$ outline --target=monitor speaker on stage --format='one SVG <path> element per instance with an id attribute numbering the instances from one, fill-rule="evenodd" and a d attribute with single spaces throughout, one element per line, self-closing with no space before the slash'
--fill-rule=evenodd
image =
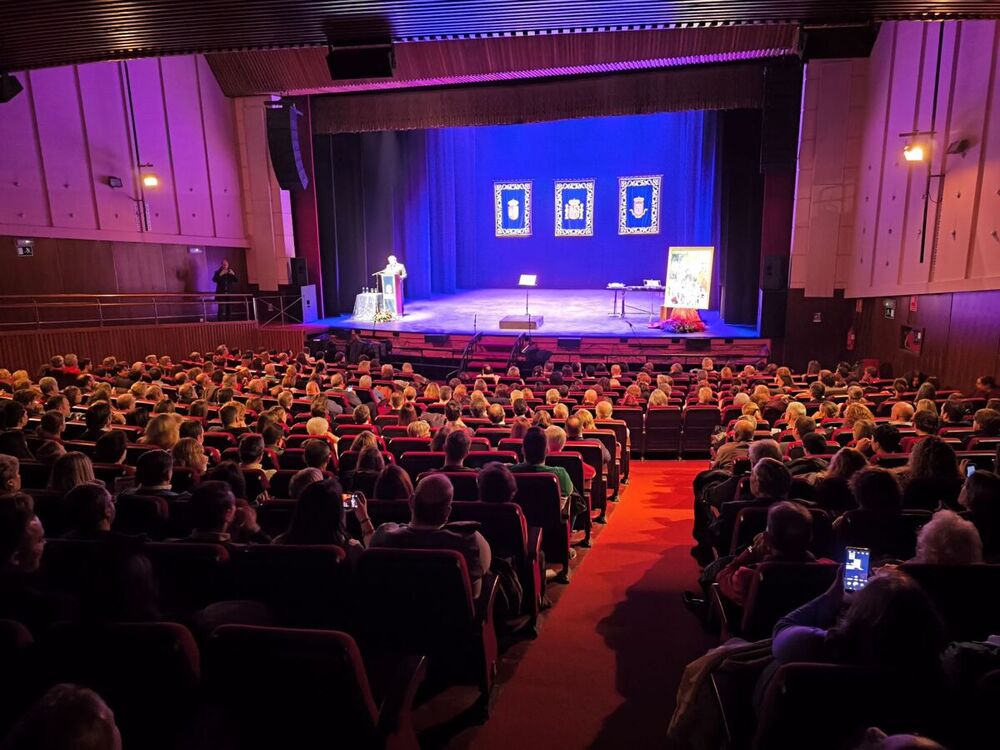
<path id="1" fill-rule="evenodd" d="M 287 190 L 305 190 L 309 184 L 309 177 L 302 160 L 298 129 L 298 119 L 303 115 L 290 101 L 283 100 L 266 105 L 266 114 L 268 146 L 273 170 L 281 188 Z"/>
<path id="2" fill-rule="evenodd" d="M 447 345 L 450 341 L 450 334 L 425 334 L 424 339 L 424 343 L 433 346 L 442 346 Z"/>
<path id="3" fill-rule="evenodd" d="M 557 341 L 557 348 L 561 350 L 574 351 L 579 351 L 581 347 L 581 338 L 559 338 Z"/>
<path id="4" fill-rule="evenodd" d="M 689 338 L 685 340 L 685 351 L 700 352 L 710 351 L 712 342 L 711 338 Z"/>

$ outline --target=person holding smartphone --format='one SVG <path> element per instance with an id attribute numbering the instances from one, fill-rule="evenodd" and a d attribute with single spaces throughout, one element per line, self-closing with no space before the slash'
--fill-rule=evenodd
<path id="1" fill-rule="evenodd" d="M 218 320 L 232 320 L 232 303 L 226 301 L 225 296 L 233 293 L 234 289 L 239 282 L 238 276 L 230 265 L 228 259 L 223 259 L 219 267 L 213 275 L 212 280 L 216 287 L 216 300 L 218 307 Z"/>

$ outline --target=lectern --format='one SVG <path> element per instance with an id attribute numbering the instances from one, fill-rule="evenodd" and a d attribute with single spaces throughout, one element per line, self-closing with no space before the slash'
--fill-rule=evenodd
<path id="1" fill-rule="evenodd" d="M 380 290 L 382 294 L 382 309 L 395 317 L 402 317 L 404 313 L 403 282 L 401 275 L 393 273 L 388 273 L 383 271 L 373 274 L 378 277 Z"/>

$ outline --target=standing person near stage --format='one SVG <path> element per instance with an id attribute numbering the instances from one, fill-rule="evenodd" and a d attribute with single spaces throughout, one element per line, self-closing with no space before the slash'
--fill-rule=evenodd
<path id="1" fill-rule="evenodd" d="M 238 284 L 239 280 L 235 272 L 230 265 L 228 259 L 223 259 L 220 266 L 213 275 L 212 280 L 216 287 L 218 310 L 218 320 L 229 320 L 233 318 L 232 313 L 231 304 L 222 299 L 222 295 L 231 294 L 234 287 Z"/>

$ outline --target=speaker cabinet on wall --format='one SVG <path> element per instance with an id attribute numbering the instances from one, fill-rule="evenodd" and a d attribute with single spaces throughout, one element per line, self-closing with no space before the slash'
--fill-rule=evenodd
<path id="1" fill-rule="evenodd" d="M 802 76 L 802 63 L 796 60 L 779 62 L 766 65 L 764 73 L 764 99 L 762 111 L 760 169 L 761 173 L 794 171 L 797 159 L 799 123 L 801 114 Z"/>
<path id="2" fill-rule="evenodd" d="M 786 290 L 788 273 L 788 260 L 787 256 L 778 256 L 764 256 L 762 260 L 761 289 L 772 291 Z"/>
<path id="3" fill-rule="evenodd" d="M 273 170 L 281 188 L 287 190 L 305 190 L 309 184 L 309 178 L 302 159 L 298 128 L 298 121 L 302 114 L 291 102 L 282 101 L 266 105 L 268 145 Z"/>
<path id="4" fill-rule="evenodd" d="M 395 57 L 391 41 L 383 40 L 369 44 L 340 47 L 331 47 L 327 56 L 327 63 L 331 78 L 335 81 L 340 80 L 390 78 L 394 75 Z"/>
<path id="5" fill-rule="evenodd" d="M 296 257 L 288 258 L 289 266 L 289 284 L 296 287 L 310 284 L 308 278 L 308 267 L 304 258 Z"/>

